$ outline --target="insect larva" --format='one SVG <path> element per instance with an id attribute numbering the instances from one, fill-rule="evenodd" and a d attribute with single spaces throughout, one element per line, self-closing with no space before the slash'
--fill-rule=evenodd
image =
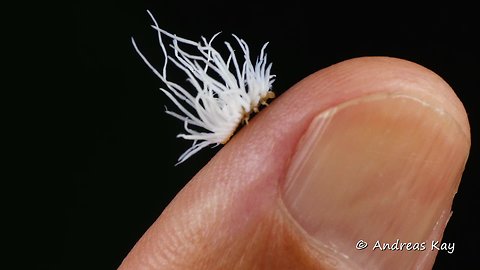
<path id="1" fill-rule="evenodd" d="M 132 37 L 132 42 L 135 49 L 146 64 L 161 80 L 167 87 L 159 89 L 176 105 L 179 111 L 175 112 L 166 109 L 166 113 L 184 122 L 185 132 L 176 136 L 193 142 L 192 146 L 179 157 L 177 165 L 183 162 L 202 149 L 210 145 L 226 144 L 242 121 L 247 122 L 252 113 L 258 112 L 259 106 L 266 105 L 268 100 L 275 97 L 274 93 L 270 90 L 275 76 L 270 74 L 271 68 L 271 63 L 267 65 L 267 56 L 264 50 L 269 43 L 265 43 L 254 65 L 250 59 L 249 48 L 245 41 L 233 35 L 244 55 L 243 64 L 240 64 L 237 60 L 232 46 L 227 42 L 224 42 L 229 52 L 226 62 L 217 50 L 212 47 L 212 43 L 219 33 L 215 34 L 208 42 L 203 36 L 200 42 L 195 42 L 191 40 L 179 37 L 160 28 L 152 14 L 147 11 L 154 23 L 152 26 L 157 32 L 160 45 L 165 58 L 165 62 L 161 71 L 157 70 L 140 51 Z M 178 84 L 168 80 L 166 69 L 169 61 L 185 73 L 194 91 L 190 92 Z M 173 56 L 168 55 L 163 40 L 166 36 L 172 40 L 170 46 L 173 50 Z M 189 46 L 197 50 L 198 54 L 187 53 L 182 46 Z"/>

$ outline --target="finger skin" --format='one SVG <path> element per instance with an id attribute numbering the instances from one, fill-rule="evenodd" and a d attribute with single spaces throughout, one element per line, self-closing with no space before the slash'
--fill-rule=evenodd
<path id="1" fill-rule="evenodd" d="M 119 269 L 331 269 L 335 265 L 349 268 L 349 262 L 335 256 L 335 252 L 326 252 L 313 245 L 295 223 L 285 209 L 280 196 L 280 188 L 296 145 L 314 117 L 323 111 L 348 100 L 376 93 L 404 93 L 438 106 L 451 115 L 465 134 L 465 141 L 470 144 L 470 134 L 468 120 L 463 106 L 449 86 L 434 73 L 414 63 L 393 58 L 377 57 L 351 59 L 314 73 L 295 85 L 258 115 L 231 140 L 189 183 L 175 198 L 139 241 L 122 263 Z M 424 263 L 426 267 L 433 265 L 435 256 L 425 252 L 428 257 Z M 444 232 L 442 225 L 438 234 Z"/>

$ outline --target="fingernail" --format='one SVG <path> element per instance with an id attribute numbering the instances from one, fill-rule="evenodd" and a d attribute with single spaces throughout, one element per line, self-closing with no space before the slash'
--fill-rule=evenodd
<path id="1" fill-rule="evenodd" d="M 320 249 L 328 249 L 341 254 L 350 261 L 366 269 L 410 269 L 422 257 L 422 253 L 430 251 L 432 230 L 445 211 L 449 211 L 464 167 L 469 148 L 469 140 L 449 114 L 441 109 L 412 97 L 397 95 L 383 95 L 366 97 L 339 105 L 322 113 L 315 117 L 298 145 L 287 174 L 283 188 L 283 200 L 288 211 L 299 226 Z M 374 248 L 377 243 L 396 243 L 398 238 L 399 243 L 425 243 L 425 250 L 390 250 Z M 356 244 L 361 240 L 369 245 L 363 249 L 357 249 Z"/>

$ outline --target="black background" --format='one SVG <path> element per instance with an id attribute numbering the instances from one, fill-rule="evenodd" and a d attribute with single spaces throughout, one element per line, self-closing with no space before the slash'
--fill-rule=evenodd
<path id="1" fill-rule="evenodd" d="M 37 153 L 35 157 L 46 164 L 36 169 L 44 180 L 33 185 L 33 200 L 28 218 L 34 220 L 35 230 L 31 250 L 36 250 L 35 262 L 39 269 L 115 269 L 135 243 L 175 195 L 218 149 L 205 150 L 182 165 L 174 167 L 177 158 L 190 144 L 174 137 L 182 128 L 182 124 L 164 113 L 164 104 L 171 104 L 157 89 L 163 85 L 146 67 L 135 53 L 129 39 L 133 35 L 144 52 L 158 67 L 162 62 L 162 57 L 146 8 L 153 12 L 162 28 L 195 41 L 202 35 L 208 38 L 219 31 L 224 31 L 219 40 L 229 39 L 229 34 L 234 33 L 245 39 L 253 52 L 257 52 L 265 41 L 269 41 L 268 54 L 277 78 L 273 87 L 278 95 L 309 74 L 343 60 L 359 56 L 380 55 L 403 58 L 421 64 L 442 76 L 453 88 L 466 107 L 472 128 L 472 151 L 453 208 L 454 214 L 445 232 L 444 241 L 456 243 L 454 254 L 440 252 L 434 269 L 457 269 L 466 264 L 477 265 L 478 227 L 478 149 L 476 140 L 478 132 L 478 114 L 476 93 L 479 83 L 479 26 L 473 10 L 467 7 L 437 6 L 421 9 L 416 6 L 352 7 L 348 5 L 333 8 L 319 3 L 313 5 L 295 1 L 285 4 L 265 4 L 259 1 L 251 3 L 238 1 L 216 3 L 176 1 L 108 1 L 84 2 L 62 9 L 62 21 L 52 20 L 53 25 L 62 26 L 54 36 L 57 44 L 47 52 L 59 56 L 58 63 L 49 63 L 46 57 L 40 64 L 55 94 L 42 96 L 49 101 L 40 107 L 54 122 L 44 122 L 43 117 L 32 115 L 32 128 L 38 136 Z M 63 36 L 73 37 L 73 44 L 64 45 Z M 50 36 L 41 34 L 36 41 L 45 42 Z M 172 70 L 170 79 L 182 78 Z"/>

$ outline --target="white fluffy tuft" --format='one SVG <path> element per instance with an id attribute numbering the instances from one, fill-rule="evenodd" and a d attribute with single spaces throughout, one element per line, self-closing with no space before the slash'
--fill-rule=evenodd
<path id="1" fill-rule="evenodd" d="M 251 113 L 258 111 L 258 107 L 275 96 L 270 90 L 275 76 L 270 74 L 271 64 L 267 64 L 267 56 L 264 52 L 268 42 L 262 47 L 260 55 L 254 64 L 250 61 L 249 48 L 245 41 L 233 35 L 244 55 L 243 65 L 237 61 L 233 48 L 229 43 L 225 42 L 229 55 L 227 61 L 211 45 L 218 33 L 208 41 L 202 37 L 202 41 L 196 42 L 174 35 L 160 28 L 152 14 L 147 11 L 154 23 L 153 27 L 157 32 L 160 45 L 166 59 L 161 72 L 156 69 L 139 50 L 133 38 L 132 42 L 135 49 L 146 64 L 163 82 L 167 88 L 159 88 L 178 108 L 178 112 L 166 110 L 166 113 L 184 122 L 185 133 L 179 134 L 177 137 L 193 141 L 193 145 L 179 157 L 177 165 L 183 162 L 202 149 L 210 145 L 225 144 L 233 134 L 243 119 L 247 120 Z M 186 74 L 191 85 L 194 89 L 193 93 L 186 90 L 181 86 L 168 80 L 166 70 L 169 60 Z M 173 56 L 169 56 L 163 41 L 164 35 L 172 39 Z M 181 49 L 180 46 L 191 46 L 199 52 L 195 55 L 190 54 Z"/>

